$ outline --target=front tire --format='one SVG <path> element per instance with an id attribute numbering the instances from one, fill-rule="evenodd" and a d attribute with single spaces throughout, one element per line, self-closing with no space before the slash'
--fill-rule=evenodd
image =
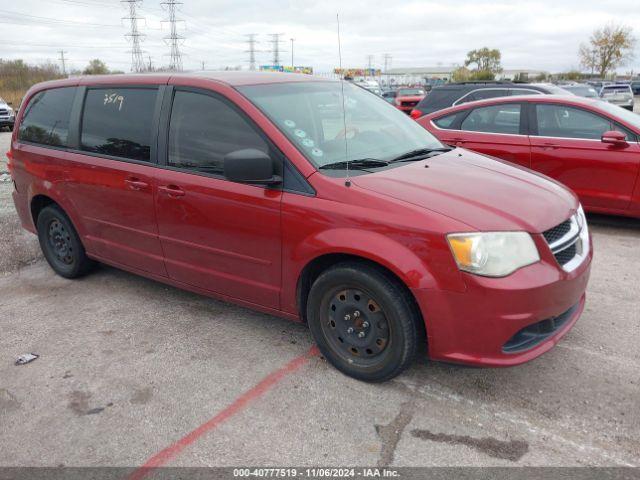
<path id="1" fill-rule="evenodd" d="M 85 250 L 76 231 L 67 215 L 58 207 L 53 204 L 44 208 L 38 215 L 36 224 L 40 246 L 47 261 L 53 270 L 62 277 L 71 279 L 79 277 L 87 273 L 93 267 L 94 262 L 86 256 Z"/>
<path id="2" fill-rule="evenodd" d="M 422 320 L 408 291 L 396 279 L 380 268 L 358 262 L 345 262 L 332 267 L 320 275 L 311 287 L 307 304 L 307 316 L 309 327 L 321 352 L 328 361 L 343 373 L 357 379 L 370 382 L 382 382 L 395 377 L 408 367 L 415 357 L 420 331 L 418 325 Z"/>

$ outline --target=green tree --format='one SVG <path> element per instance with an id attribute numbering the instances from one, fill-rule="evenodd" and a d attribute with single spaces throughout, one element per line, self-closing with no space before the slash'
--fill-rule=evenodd
<path id="1" fill-rule="evenodd" d="M 479 49 L 473 50 L 467 53 L 467 57 L 464 63 L 465 67 L 476 66 L 472 69 L 476 72 L 489 72 L 494 75 L 502 71 L 501 62 L 501 52 L 497 49 L 490 49 L 486 47 Z"/>
<path id="2" fill-rule="evenodd" d="M 81 72 L 85 75 L 95 75 L 106 74 L 110 73 L 108 68 L 106 64 L 102 60 L 98 59 L 94 59 L 89 62 L 88 66 Z"/>
<path id="3" fill-rule="evenodd" d="M 457 67 L 452 73 L 452 81 L 455 82 L 461 82 L 468 81 L 470 78 L 471 74 L 470 70 L 465 67 Z"/>
<path id="4" fill-rule="evenodd" d="M 495 75 L 492 71 L 484 70 L 480 70 L 471 72 L 469 79 L 469 80 L 474 81 L 490 81 L 495 79 Z"/>
<path id="5" fill-rule="evenodd" d="M 628 61 L 633 58 L 633 50 L 635 46 L 636 40 L 633 35 L 631 27 L 610 23 L 604 27 L 593 32 L 588 43 L 581 44 L 579 51 L 579 58 L 582 66 L 598 73 L 600 78 L 604 79 L 608 73 L 623 65 Z"/>

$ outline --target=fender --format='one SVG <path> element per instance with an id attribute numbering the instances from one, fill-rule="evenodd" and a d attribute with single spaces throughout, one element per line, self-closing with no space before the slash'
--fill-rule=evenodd
<path id="1" fill-rule="evenodd" d="M 90 247 L 87 243 L 86 234 L 87 231 L 81 217 L 78 213 L 73 204 L 59 188 L 57 182 L 53 182 L 36 177 L 33 182 L 29 185 L 27 196 L 28 200 L 28 210 L 31 221 L 34 227 L 34 233 L 37 233 L 35 222 L 31 215 L 31 207 L 34 197 L 41 195 L 48 197 L 59 205 L 67 215 L 81 238 L 85 248 L 89 251 Z"/>
<path id="2" fill-rule="evenodd" d="M 434 276 L 428 264 L 414 252 L 398 241 L 388 236 L 373 231 L 351 228 L 336 228 L 316 232 L 294 246 L 288 259 L 287 253 L 283 251 L 283 282 L 281 307 L 284 312 L 298 313 L 297 291 L 298 283 L 305 267 L 315 259 L 328 254 L 345 254 L 361 257 L 379 264 L 395 274 L 410 290 L 441 288 L 440 283 Z M 457 288 L 464 289 L 464 285 L 456 269 L 455 276 Z M 447 247 L 446 254 L 451 256 Z M 434 251 L 434 257 L 439 256 Z"/>
<path id="3" fill-rule="evenodd" d="M 300 275 L 302 268 L 315 258 L 328 254 L 335 253 L 349 254 L 363 257 L 380 264 L 394 273 L 403 281 L 408 288 L 432 288 L 436 286 L 436 281 L 426 265 L 416 254 L 400 243 L 389 237 L 377 232 L 351 228 L 337 228 L 319 232 L 309 237 L 296 248 L 293 253 L 293 258 L 298 266 L 298 259 L 302 259 L 303 265 L 296 273 L 296 278 Z"/>

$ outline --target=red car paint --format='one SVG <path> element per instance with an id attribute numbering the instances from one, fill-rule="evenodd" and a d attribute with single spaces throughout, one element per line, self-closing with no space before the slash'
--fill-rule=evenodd
<path id="1" fill-rule="evenodd" d="M 457 112 L 467 112 L 479 107 L 519 103 L 528 109 L 541 104 L 567 106 L 587 111 L 620 125 L 640 138 L 640 128 L 607 110 L 608 106 L 601 101 L 577 97 L 544 95 L 540 96 L 506 97 L 469 103 L 435 112 L 420 118 L 416 121 L 446 144 L 458 146 L 508 161 L 537 171 L 557 180 L 572 189 L 578 196 L 585 210 L 594 212 L 635 217 L 640 217 L 640 144 L 636 138 L 616 144 L 590 139 L 546 137 L 533 135 L 523 129 L 520 134 L 508 134 L 442 129 L 433 122 Z"/>
<path id="2" fill-rule="evenodd" d="M 582 311 L 592 255 L 590 249 L 579 267 L 568 273 L 560 267 L 541 233 L 568 219 L 579 207 L 577 199 L 567 188 L 526 171 L 459 149 L 379 172 L 353 177 L 349 188 L 343 179 L 321 174 L 259 109 L 233 88 L 240 85 L 319 80 L 303 75 L 274 75 L 235 72 L 213 76 L 170 75 L 86 77 L 39 84 L 29 91 L 17 118 L 18 126 L 33 94 L 46 88 L 79 85 L 174 85 L 198 87 L 222 94 L 254 121 L 314 189 L 315 195 L 305 195 L 190 174 L 153 165 L 130 163 L 63 149 L 53 149 L 20 142 L 15 128 L 11 146 L 11 173 L 17 187 L 12 196 L 23 227 L 35 233 L 31 206 L 44 196 L 58 203 L 71 218 L 91 258 L 172 285 L 298 321 L 301 317 L 301 278 L 305 269 L 320 259 L 330 260 L 334 254 L 356 256 L 377 263 L 395 274 L 412 292 L 426 325 L 430 358 L 478 365 L 507 366 L 525 362 L 548 350 L 572 327 Z M 500 231 L 524 230 L 530 233 L 539 250 L 540 261 L 503 278 L 484 278 L 459 271 L 445 237 L 448 232 Z M 561 329 L 532 349 L 519 353 L 505 354 L 500 347 L 519 330 L 531 324 L 559 315 L 573 307 L 571 316 Z"/>
<path id="3" fill-rule="evenodd" d="M 396 96 L 394 100 L 394 105 L 400 110 L 408 114 L 410 114 L 414 108 L 425 96 L 425 94 L 419 95 L 411 95 L 403 94 L 403 89 L 399 89 Z"/>

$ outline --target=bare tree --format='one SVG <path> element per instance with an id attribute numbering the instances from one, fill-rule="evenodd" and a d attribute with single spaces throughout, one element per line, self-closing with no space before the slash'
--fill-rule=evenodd
<path id="1" fill-rule="evenodd" d="M 598 72 L 600 77 L 604 79 L 608 73 L 623 65 L 633 57 L 633 51 L 636 40 L 633 35 L 631 27 L 610 23 L 604 27 L 593 32 L 588 43 L 581 44 L 579 51 L 580 64 L 584 67 Z"/>

